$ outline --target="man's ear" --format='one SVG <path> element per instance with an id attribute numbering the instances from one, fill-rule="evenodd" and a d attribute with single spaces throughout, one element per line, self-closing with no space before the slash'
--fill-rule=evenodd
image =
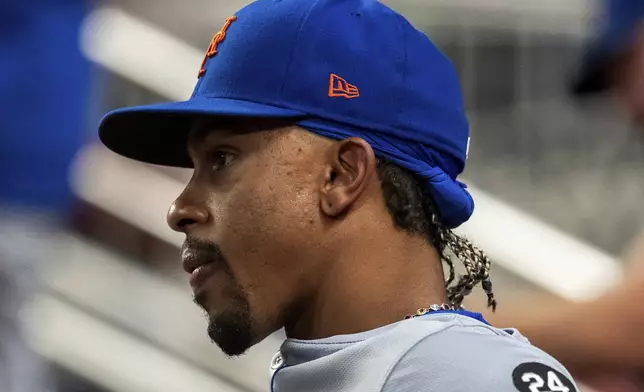
<path id="1" fill-rule="evenodd" d="M 333 144 L 329 151 L 328 166 L 326 170 L 324 182 L 322 186 L 320 202 L 322 211 L 328 216 L 332 218 L 338 217 L 345 213 L 364 191 L 376 169 L 376 160 L 374 152 L 370 145 L 365 140 L 358 138 L 350 138 Z"/>

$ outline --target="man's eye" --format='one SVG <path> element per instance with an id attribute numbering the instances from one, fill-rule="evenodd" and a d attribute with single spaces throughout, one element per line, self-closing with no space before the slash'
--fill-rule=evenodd
<path id="1" fill-rule="evenodd" d="M 236 159 L 236 155 L 229 152 L 223 151 L 217 151 L 212 154 L 212 169 L 215 171 L 221 171 L 229 165 Z"/>

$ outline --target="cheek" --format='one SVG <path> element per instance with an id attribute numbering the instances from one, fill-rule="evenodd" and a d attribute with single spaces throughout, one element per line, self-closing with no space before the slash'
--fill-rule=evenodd
<path id="1" fill-rule="evenodd" d="M 306 269 L 304 264 L 308 259 L 314 247 L 316 215 L 318 211 L 313 179 L 305 173 L 284 167 L 273 171 L 259 170 L 244 177 L 221 199 L 212 203 L 218 242 L 224 251 L 239 282 L 255 304 L 267 302 L 280 303 L 280 297 L 295 295 L 292 291 Z"/>

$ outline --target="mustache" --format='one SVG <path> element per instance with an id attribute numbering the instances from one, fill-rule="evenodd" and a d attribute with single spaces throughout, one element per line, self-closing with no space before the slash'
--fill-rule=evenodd
<path id="1" fill-rule="evenodd" d="M 205 263 L 215 263 L 227 269 L 228 267 L 228 262 L 220 246 L 213 242 L 207 240 L 195 238 L 187 238 L 182 245 L 181 250 L 182 254 L 188 252 L 193 255 L 198 260 Z"/>

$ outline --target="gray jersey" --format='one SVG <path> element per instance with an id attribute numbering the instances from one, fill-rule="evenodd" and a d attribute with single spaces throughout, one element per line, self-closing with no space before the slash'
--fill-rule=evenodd
<path id="1" fill-rule="evenodd" d="M 307 341 L 287 339 L 272 362 L 272 392 L 279 392 L 464 392 L 483 391 L 506 392 L 574 392 L 578 390 L 565 368 L 550 356 L 532 345 L 517 330 L 493 328 L 474 314 L 468 315 L 452 313 L 431 313 L 424 316 L 403 321 L 367 332 Z"/>

